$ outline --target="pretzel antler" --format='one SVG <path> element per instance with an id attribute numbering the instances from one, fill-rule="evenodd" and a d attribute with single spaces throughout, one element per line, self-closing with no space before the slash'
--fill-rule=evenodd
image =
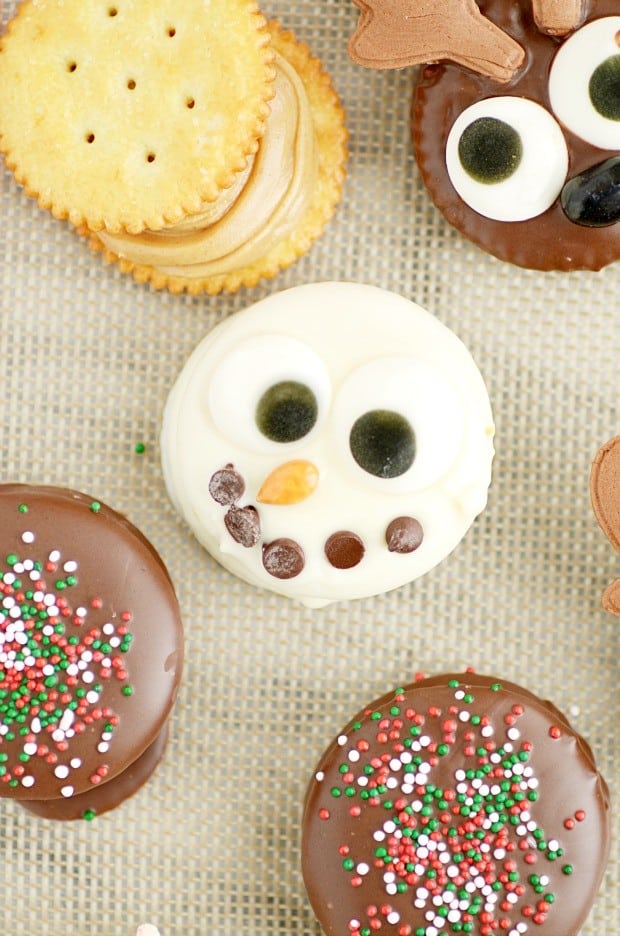
<path id="1" fill-rule="evenodd" d="M 586 0 L 532 0 L 533 6 L 534 18 L 538 28 L 541 32 L 554 36 L 563 36 L 574 30 L 581 24 L 586 14 Z"/>
<path id="2" fill-rule="evenodd" d="M 605 444 L 598 453 L 592 465 L 590 484 L 591 497 L 593 508 L 600 526 L 614 548 L 620 552 L 620 435 Z M 620 615 L 620 579 L 609 585 L 603 596 L 603 605 L 609 612 Z"/>
<path id="3" fill-rule="evenodd" d="M 349 43 L 349 54 L 354 61 L 364 66 L 377 69 L 406 67 L 412 65 L 449 60 L 503 83 L 508 82 L 525 60 L 525 52 L 516 41 L 482 14 L 475 0 L 353 0 L 361 11 L 357 28 Z M 569 4 L 573 0 L 561 0 Z"/>

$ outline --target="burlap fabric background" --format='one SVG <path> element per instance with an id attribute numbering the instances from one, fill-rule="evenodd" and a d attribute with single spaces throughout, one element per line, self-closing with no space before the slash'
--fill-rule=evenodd
<path id="1" fill-rule="evenodd" d="M 39 936 L 131 936 L 139 922 L 156 922 L 165 936 L 316 935 L 319 931 L 304 894 L 299 868 L 300 809 L 314 762 L 332 737 L 363 704 L 421 671 L 471 666 L 520 682 L 557 703 L 589 739 L 617 800 L 620 774 L 619 622 L 600 609 L 602 587 L 619 573 L 618 558 L 597 527 L 589 505 L 589 465 L 599 446 L 620 430 L 618 371 L 620 358 L 620 263 L 599 274 L 550 275 L 521 271 L 487 257 L 446 226 L 422 188 L 410 151 L 408 117 L 412 72 L 369 73 L 350 64 L 344 46 L 358 15 L 350 0 L 268 0 L 264 10 L 294 29 L 322 57 L 343 97 L 351 133 L 349 175 L 340 211 L 310 255 L 263 288 L 226 298 L 187 298 L 158 294 L 105 266 L 69 228 L 41 211 L 21 193 L 6 170 L 0 169 L 0 262 L 2 479 L 66 484 L 86 491 L 128 514 L 160 550 L 178 587 L 187 635 L 187 664 L 166 759 L 146 789 L 118 810 L 89 823 L 53 824 L 34 819 L 10 802 L 0 803 L 0 932 Z M 158 456 L 158 430 L 167 392 L 190 351 L 215 322 L 276 289 L 322 279 L 356 279 L 402 292 L 430 309 L 469 345 L 487 380 L 497 422 L 497 454 L 489 506 L 455 554 L 426 578 L 387 596 L 310 611 L 236 581 L 201 549 L 172 509 L 164 490 Z M 616 845 L 598 902 L 583 934 L 620 934 L 620 870 Z M 4 23 L 16 5 L 4 1 Z"/>

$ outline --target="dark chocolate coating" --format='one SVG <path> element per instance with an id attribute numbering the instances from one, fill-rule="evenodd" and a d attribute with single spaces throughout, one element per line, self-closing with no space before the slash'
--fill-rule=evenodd
<path id="1" fill-rule="evenodd" d="M 0 795 L 29 800 L 67 799 L 103 786 L 134 763 L 160 734 L 176 696 L 183 663 L 183 636 L 179 608 L 172 583 L 159 555 L 145 537 L 124 517 L 85 494 L 58 488 L 8 484 L 0 486 L 0 583 L 4 591 L 0 628 L 5 656 L 0 658 L 0 688 L 5 689 L 0 705 Z M 34 573 L 22 563 L 36 562 Z M 32 644 L 21 646 L 29 636 Z"/>
<path id="2" fill-rule="evenodd" d="M 556 936 L 577 936 L 596 895 L 609 853 L 610 825 L 608 788 L 596 769 L 591 749 L 555 707 L 515 684 L 471 673 L 443 675 L 421 680 L 372 702 L 345 727 L 322 757 L 307 792 L 303 822 L 302 861 L 304 879 L 313 909 L 327 936 L 388 936 L 467 933 L 485 936 L 527 925 L 527 931 Z M 432 919 L 436 914 L 444 920 L 438 928 Z"/>
<path id="3" fill-rule="evenodd" d="M 151 776 L 162 759 L 168 739 L 169 730 L 167 721 L 157 737 L 141 755 L 120 774 L 109 781 L 80 794 L 67 798 L 60 798 L 45 800 L 19 800 L 19 806 L 31 813 L 45 819 L 51 819 L 64 821 L 93 818 L 115 808 L 139 790 Z"/>
<path id="4" fill-rule="evenodd" d="M 451 64 L 427 66 L 420 72 L 414 94 L 412 112 L 412 130 L 414 149 L 423 179 L 436 205 L 450 223 L 473 242 L 500 259 L 531 269 L 567 271 L 581 269 L 598 270 L 620 258 L 620 223 L 604 228 L 585 227 L 568 220 L 559 199 L 544 213 L 527 221 L 505 222 L 487 219 L 466 205 L 453 188 L 446 169 L 445 152 L 447 137 L 456 118 L 470 105 L 485 98 L 507 95 L 529 98 L 541 104 L 552 114 L 548 92 L 548 81 L 552 60 L 562 40 L 544 35 L 538 31 L 533 19 L 531 0 L 483 0 L 479 3 L 482 13 L 516 39 L 526 51 L 526 64 L 508 84 L 500 84 Z M 592 146 L 563 127 L 569 154 L 568 180 L 618 154 Z M 590 0 L 585 22 L 601 17 L 620 14 L 620 2 L 616 0 Z"/>

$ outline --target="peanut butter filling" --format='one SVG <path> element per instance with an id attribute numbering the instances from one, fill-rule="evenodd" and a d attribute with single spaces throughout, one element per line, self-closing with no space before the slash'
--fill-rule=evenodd
<path id="1" fill-rule="evenodd" d="M 294 230 L 311 202 L 318 173 L 318 150 L 312 114 L 304 86 L 297 72 L 282 56 L 276 55 L 275 97 L 271 103 L 271 112 L 256 156 L 238 176 L 234 184 L 214 202 L 204 205 L 202 211 L 158 232 L 146 231 L 137 235 L 99 232 L 98 236 L 108 249 L 136 264 L 150 266 L 166 275 L 190 278 L 221 275 L 254 263 Z"/>

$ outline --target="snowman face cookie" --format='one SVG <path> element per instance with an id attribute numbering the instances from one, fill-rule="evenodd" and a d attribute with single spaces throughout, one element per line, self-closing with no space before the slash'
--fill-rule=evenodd
<path id="1" fill-rule="evenodd" d="M 298 287 L 269 297 L 215 327 L 193 353 L 172 390 L 165 411 L 162 435 L 163 468 L 170 496 L 200 542 L 225 567 L 249 583 L 272 590 L 313 606 L 377 594 L 407 583 L 428 571 L 452 551 L 486 502 L 491 473 L 493 425 L 485 384 L 467 349 L 451 331 L 423 309 L 401 296 L 370 286 L 342 283 L 322 283 Z"/>

